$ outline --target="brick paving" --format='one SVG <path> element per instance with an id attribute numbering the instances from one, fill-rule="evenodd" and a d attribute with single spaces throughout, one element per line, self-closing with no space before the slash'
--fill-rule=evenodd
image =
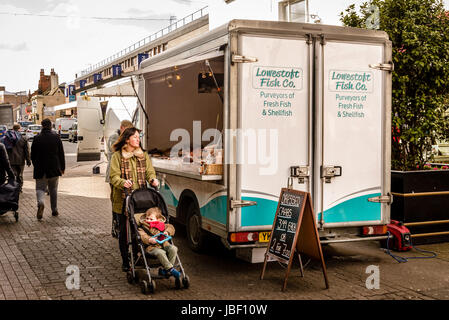
<path id="1" fill-rule="evenodd" d="M 384 253 L 376 242 L 332 245 L 324 247 L 330 290 L 325 290 L 320 264 L 313 262 L 309 263 L 305 270 L 305 278 L 300 277 L 298 266 L 294 264 L 285 293 L 280 291 L 286 269 L 274 262 L 268 264 L 264 281 L 259 280 L 262 264 L 250 264 L 235 258 L 233 254 L 215 243 L 206 254 L 193 253 L 187 248 L 184 231 L 178 225 L 175 239 L 185 269 L 190 278 L 191 285 L 189 289 L 175 290 L 173 280 L 156 280 L 157 286 L 156 293 L 152 295 L 141 295 L 138 285 L 129 285 L 122 270 L 117 240 L 110 236 L 111 208 L 108 196 L 108 186 L 101 175 L 92 176 L 90 166 L 74 166 L 60 181 L 59 210 L 59 217 L 51 217 L 48 196 L 43 221 L 37 221 L 36 216 L 37 209 L 33 182 L 28 171 L 19 209 L 20 215 L 18 223 L 10 213 L 0 216 L 0 300 L 85 300 L 128 299 L 139 300 L 202 299 L 225 300 L 231 299 L 254 300 L 261 299 L 304 300 L 418 300 L 449 299 L 449 244 L 445 243 L 421 247 L 439 252 L 438 259 L 418 260 L 400 264 Z M 378 265 L 380 270 L 380 289 L 366 289 L 365 282 L 368 276 L 365 269 L 370 265 Z M 78 266 L 80 274 L 80 289 L 68 290 L 65 282 L 69 276 L 66 272 L 67 266 Z M 414 251 L 399 254 L 403 256 L 417 255 Z"/>

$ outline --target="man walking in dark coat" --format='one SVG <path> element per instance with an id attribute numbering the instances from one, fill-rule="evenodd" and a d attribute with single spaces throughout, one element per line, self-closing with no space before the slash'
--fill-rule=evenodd
<path id="1" fill-rule="evenodd" d="M 0 185 L 4 184 L 6 180 L 6 177 L 8 177 L 8 180 L 14 180 L 15 178 L 14 174 L 10 165 L 7 152 L 5 147 L 3 143 L 0 142 Z"/>
<path id="2" fill-rule="evenodd" d="M 11 167 L 14 172 L 16 179 L 20 186 L 20 190 L 22 190 L 23 182 L 23 173 L 26 160 L 27 167 L 31 165 L 28 143 L 26 139 L 22 137 L 19 131 L 20 129 L 20 125 L 16 123 L 13 127 L 13 131 L 17 138 L 17 139 L 14 145 L 11 149 L 7 149 L 8 154 Z"/>
<path id="3" fill-rule="evenodd" d="M 57 192 L 59 177 L 65 172 L 65 159 L 62 141 L 58 135 L 52 131 L 52 122 L 48 118 L 41 121 L 42 128 L 41 133 L 35 136 L 31 147 L 31 159 L 34 167 L 33 178 L 36 179 L 36 193 L 38 205 L 37 217 L 38 221 L 42 219 L 44 208 L 44 199 L 47 185 L 50 194 L 50 198 L 52 214 L 54 216 L 58 216 L 57 203 Z"/>

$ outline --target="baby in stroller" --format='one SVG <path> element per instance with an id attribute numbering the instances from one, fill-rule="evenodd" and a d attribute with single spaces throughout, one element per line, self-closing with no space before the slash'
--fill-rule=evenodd
<path id="1" fill-rule="evenodd" d="M 171 275 L 178 279 L 180 278 L 180 272 L 174 268 L 174 266 L 177 255 L 178 248 L 168 241 L 175 233 L 175 229 L 173 225 L 166 223 L 166 219 L 158 207 L 154 207 L 147 210 L 144 215 L 141 216 L 139 220 L 140 227 L 138 229 L 142 241 L 146 246 L 145 251 L 151 256 L 157 258 L 163 267 L 159 269 L 159 275 L 167 278 L 171 276 Z"/>

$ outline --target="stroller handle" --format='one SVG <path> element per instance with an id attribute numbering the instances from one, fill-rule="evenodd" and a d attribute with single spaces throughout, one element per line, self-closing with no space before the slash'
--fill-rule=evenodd
<path id="1" fill-rule="evenodd" d="M 124 188 L 125 197 L 127 197 L 131 194 L 133 190 L 130 188 Z M 152 179 L 150 185 L 149 183 L 150 189 L 154 189 L 155 191 L 159 191 L 159 186 L 156 187 L 152 185 L 151 184 L 154 180 L 155 179 Z"/>
<path id="2" fill-rule="evenodd" d="M 152 183 L 153 183 L 155 179 L 151 179 L 150 184 L 149 182 L 150 188 L 151 188 L 157 191 L 159 191 L 160 187 L 160 185 L 156 186 L 153 186 Z"/>

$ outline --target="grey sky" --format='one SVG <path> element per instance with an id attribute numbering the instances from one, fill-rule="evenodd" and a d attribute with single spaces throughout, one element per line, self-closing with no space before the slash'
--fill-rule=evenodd
<path id="1" fill-rule="evenodd" d="M 44 68 L 47 75 L 53 67 L 58 74 L 60 82 L 72 82 L 76 73 L 106 58 L 168 25 L 170 16 L 175 16 L 180 19 L 207 5 L 209 0 L 51 0 L 0 0 L 0 13 L 5 12 L 13 13 L 68 16 L 64 18 L 24 15 L 8 15 L 0 14 L 0 30 L 2 30 L 0 41 L 0 86 L 6 86 L 7 91 L 37 90 L 40 69 Z M 364 0 L 310 0 L 310 13 L 318 14 L 325 24 L 340 24 L 339 13 L 352 3 L 361 4 Z M 123 18 L 127 17 L 161 19 L 168 20 L 143 21 L 103 20 L 85 19 L 80 17 L 108 17 Z"/>

